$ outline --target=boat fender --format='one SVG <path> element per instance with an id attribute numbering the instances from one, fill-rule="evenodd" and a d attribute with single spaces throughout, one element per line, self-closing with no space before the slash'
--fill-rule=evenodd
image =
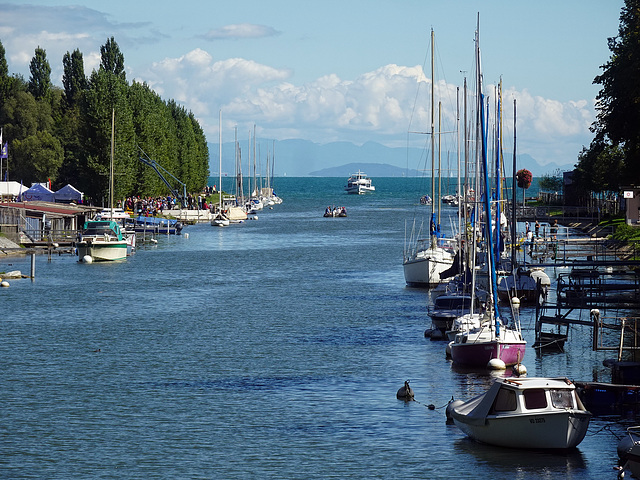
<path id="1" fill-rule="evenodd" d="M 506 368 L 505 362 L 501 360 L 496 358 L 492 358 L 488 363 L 487 367 L 492 370 L 505 370 Z"/>
<path id="2" fill-rule="evenodd" d="M 514 375 L 519 376 L 525 375 L 527 373 L 527 369 L 525 365 L 521 364 L 517 364 L 512 367 L 512 370 L 514 374 Z"/>
<path id="3" fill-rule="evenodd" d="M 412 389 L 409 384 L 409 380 L 404 381 L 404 386 L 400 388 L 397 392 L 397 399 L 403 400 L 406 402 L 415 400 L 414 399 L 414 393 Z"/>
<path id="4" fill-rule="evenodd" d="M 9 282 L 5 281 L 2 281 L 0 284 L 0 286 L 6 288 L 10 286 Z"/>
<path id="5" fill-rule="evenodd" d="M 441 330 L 437 329 L 433 329 L 430 336 L 431 340 L 441 340 L 445 337 L 444 336 Z"/>
<path id="6" fill-rule="evenodd" d="M 91 256 L 89 255 L 85 255 L 84 257 L 83 255 L 82 262 L 84 263 L 91 264 L 93 260 Z"/>
<path id="7" fill-rule="evenodd" d="M 450 358 L 451 356 L 451 348 L 454 341 L 452 341 L 448 343 L 445 349 L 446 358 Z"/>

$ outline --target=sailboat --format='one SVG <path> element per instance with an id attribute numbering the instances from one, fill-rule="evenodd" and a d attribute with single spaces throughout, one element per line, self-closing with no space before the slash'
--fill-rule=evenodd
<path id="1" fill-rule="evenodd" d="M 109 194 L 110 200 L 110 219 L 106 220 L 92 220 L 85 222 L 80 238 L 76 245 L 79 259 L 84 262 L 89 263 L 93 261 L 108 261 L 125 259 L 129 250 L 131 250 L 131 244 L 127 240 L 121 226 L 114 219 L 113 197 L 114 193 L 113 178 L 114 180 L 114 145 L 115 123 L 115 108 L 112 112 L 111 150 Z"/>
<path id="2" fill-rule="evenodd" d="M 448 348 L 453 362 L 459 365 L 477 367 L 486 367 L 492 365 L 496 367 L 519 364 L 524 358 L 526 343 L 518 326 L 511 328 L 504 324 L 498 306 L 496 263 L 496 254 L 498 249 L 494 248 L 492 222 L 492 207 L 490 199 L 490 188 L 487 155 L 487 135 L 485 123 L 484 98 L 482 91 L 482 76 L 480 70 L 479 27 L 479 20 L 476 34 L 476 54 L 478 93 L 478 102 L 477 106 L 480 144 L 480 148 L 484 185 L 484 208 L 487 258 L 488 292 L 487 310 L 480 326 L 457 334 L 453 341 L 449 343 Z M 499 228 L 495 228 L 495 233 L 499 235 Z M 476 269 L 472 275 L 477 275 Z"/>
<path id="3" fill-rule="evenodd" d="M 220 109 L 219 114 L 219 182 L 218 186 L 219 200 L 219 205 L 217 214 L 211 221 L 211 225 L 220 227 L 229 226 L 230 223 L 228 218 L 224 215 L 223 210 L 222 172 L 221 174 L 222 167 L 222 129 L 221 118 L 222 114 Z"/>
<path id="4" fill-rule="evenodd" d="M 428 238 L 420 238 L 420 231 L 415 236 L 415 242 L 413 233 L 409 246 L 404 248 L 403 257 L 403 267 L 405 280 L 408 286 L 429 287 L 442 283 L 448 276 L 441 278 L 441 274 L 453 266 L 454 256 L 452 252 L 443 248 L 439 245 L 440 230 L 439 217 L 436 222 L 435 202 L 431 201 L 430 234 Z M 434 68 L 434 33 L 432 29 L 431 34 L 431 158 L 432 167 L 431 173 L 431 184 L 432 188 L 431 199 L 436 199 L 435 188 L 435 143 Z M 415 232 L 415 221 L 413 230 Z"/>

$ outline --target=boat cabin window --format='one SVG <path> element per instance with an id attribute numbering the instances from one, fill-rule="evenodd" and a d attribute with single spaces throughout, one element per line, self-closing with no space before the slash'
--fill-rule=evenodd
<path id="1" fill-rule="evenodd" d="M 547 401 L 544 389 L 528 389 L 523 392 L 525 403 L 525 407 L 528 409 L 541 409 L 547 407 Z"/>
<path id="2" fill-rule="evenodd" d="M 501 388 L 498 392 L 496 396 L 492 410 L 495 412 L 512 411 L 516 410 L 517 406 L 516 399 L 516 393 L 512 390 Z"/>
<path id="3" fill-rule="evenodd" d="M 568 389 L 550 389 L 550 394 L 552 405 L 556 408 L 574 408 L 572 391 Z"/>

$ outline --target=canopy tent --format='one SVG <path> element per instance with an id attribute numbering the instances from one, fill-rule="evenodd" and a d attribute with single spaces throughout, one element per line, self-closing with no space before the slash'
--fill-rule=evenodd
<path id="1" fill-rule="evenodd" d="M 83 193 L 78 190 L 70 184 L 68 184 L 55 192 L 55 202 L 64 203 L 69 203 L 73 202 L 78 203 L 82 203 Z"/>
<path id="2" fill-rule="evenodd" d="M 19 200 L 24 201 L 41 201 L 54 202 L 54 192 L 42 184 L 38 183 L 34 184 L 28 189 L 22 192 L 20 196 Z"/>
<path id="3" fill-rule="evenodd" d="M 17 197 L 21 192 L 27 190 L 21 183 L 14 181 L 5 181 L 0 183 L 0 197 Z"/>

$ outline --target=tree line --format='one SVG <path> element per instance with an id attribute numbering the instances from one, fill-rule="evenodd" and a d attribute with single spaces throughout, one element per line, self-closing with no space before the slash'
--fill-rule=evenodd
<path id="1" fill-rule="evenodd" d="M 609 61 L 601 66 L 602 73 L 594 78 L 593 83 L 603 86 L 596 98 L 597 117 L 591 128 L 594 138 L 588 148 L 584 147 L 578 158 L 578 162 L 574 171 L 574 181 L 582 193 L 593 192 L 599 193 L 618 192 L 626 186 L 640 186 L 640 0 L 626 0 L 621 11 L 618 35 L 608 39 L 608 45 L 611 55 Z"/>
<path id="2" fill-rule="evenodd" d="M 115 111 L 114 198 L 119 199 L 131 196 L 163 196 L 169 193 L 167 187 L 152 169 L 138 160 L 144 153 L 185 184 L 188 192 L 199 192 L 206 185 L 209 174 L 209 154 L 205 135 L 194 115 L 173 100 L 165 101 L 145 83 L 127 82 L 123 54 L 112 36 L 100 49 L 101 61 L 99 68 L 86 77 L 82 53 L 77 49 L 63 55 L 63 89 L 51 83 L 51 68 L 44 49 L 37 47 L 30 63 L 30 77 L 27 82 L 20 74 L 9 75 L 4 46 L 0 40 L 0 125 L 3 129 L 3 137 L 9 144 L 8 179 L 21 182 L 27 186 L 34 182 L 51 181 L 55 190 L 70 182 L 96 204 L 107 203 L 111 154 L 111 114 Z M 182 192 L 177 183 L 174 188 Z"/>

